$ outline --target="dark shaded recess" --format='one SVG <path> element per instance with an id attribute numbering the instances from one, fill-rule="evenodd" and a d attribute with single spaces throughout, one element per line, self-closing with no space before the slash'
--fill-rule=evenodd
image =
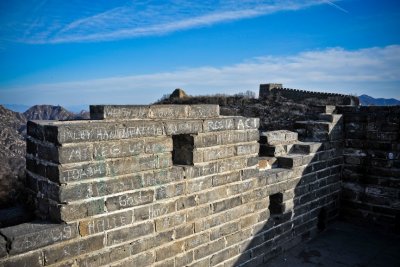
<path id="1" fill-rule="evenodd" d="M 173 142 L 173 150 L 172 154 L 173 162 L 174 165 L 193 165 L 193 155 L 194 143 L 193 136 L 192 136 L 188 134 L 183 134 L 179 135 L 174 135 L 172 136 Z"/>

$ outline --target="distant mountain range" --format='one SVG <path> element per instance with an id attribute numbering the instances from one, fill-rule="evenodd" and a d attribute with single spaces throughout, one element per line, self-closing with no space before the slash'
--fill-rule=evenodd
<path id="1" fill-rule="evenodd" d="M 370 105 L 377 106 L 387 106 L 400 105 L 400 100 L 399 100 L 392 98 L 388 99 L 384 98 L 374 98 L 370 96 L 364 94 L 360 96 L 359 97 L 359 98 L 361 105 L 366 106 L 372 106 Z"/>
<path id="2" fill-rule="evenodd" d="M 32 107 L 27 105 L 13 104 L 0 104 L 6 108 L 15 112 L 23 113 L 27 111 L 27 110 Z M 69 112 L 78 113 L 79 113 L 83 111 L 88 111 L 89 109 L 89 105 L 72 105 L 63 107 L 65 109 L 69 111 Z M 50 105 L 38 105 L 41 106 L 52 106 Z"/>

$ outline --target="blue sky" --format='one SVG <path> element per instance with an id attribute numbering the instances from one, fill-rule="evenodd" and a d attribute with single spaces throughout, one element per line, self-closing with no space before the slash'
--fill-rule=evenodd
<path id="1" fill-rule="evenodd" d="M 365 93 L 375 97 L 400 98 L 400 1 L 348 0 L 337 1 L 317 0 L 265 1 L 261 0 L 227 1 L 138 1 L 106 0 L 88 1 L 70 0 L 34 1 L 0 1 L 0 103 L 8 103 L 29 105 L 38 104 L 58 104 L 66 106 L 103 103 L 126 104 L 150 103 L 179 87 L 193 95 L 219 93 L 230 94 L 250 90 L 258 92 L 259 83 L 276 82 L 283 83 L 285 87 L 360 95 Z"/>

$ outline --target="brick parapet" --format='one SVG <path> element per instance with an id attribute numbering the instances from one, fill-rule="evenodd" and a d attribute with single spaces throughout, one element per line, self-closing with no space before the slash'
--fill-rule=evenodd
<path id="1" fill-rule="evenodd" d="M 335 217 L 337 213 L 342 157 L 330 140 L 318 145 L 318 149 L 310 148 L 307 153 L 279 159 L 279 168 L 262 170 L 258 167 L 259 127 L 258 119 L 238 117 L 215 117 L 211 111 L 209 117 L 180 119 L 127 117 L 87 121 L 65 122 L 28 122 L 27 180 L 37 213 L 43 220 L 0 229 L 0 258 L 0 266 L 100 266 L 104 265 L 117 266 L 253 266 L 259 262 L 265 262 L 276 253 L 312 236 L 318 231 L 318 219 L 323 209 L 327 214 L 322 223 Z M 176 164 L 177 153 L 192 152 L 192 160 L 183 164 Z M 268 140 L 286 140 L 292 142 L 295 135 L 282 132 Z M 176 114 L 191 108 L 172 106 L 165 109 L 176 109 Z"/>
<path id="2" fill-rule="evenodd" d="M 270 84 L 261 84 L 260 87 L 259 95 L 261 99 L 267 98 L 272 95 L 279 94 L 285 98 L 290 99 L 296 101 L 302 101 L 307 98 L 314 98 L 328 100 L 332 98 L 331 102 L 333 102 L 329 104 L 336 105 L 348 105 L 357 106 L 359 105 L 359 101 L 358 97 L 349 95 L 334 93 L 303 90 L 299 89 L 285 88 L 280 85 L 276 86 L 276 85 L 266 86 Z"/>

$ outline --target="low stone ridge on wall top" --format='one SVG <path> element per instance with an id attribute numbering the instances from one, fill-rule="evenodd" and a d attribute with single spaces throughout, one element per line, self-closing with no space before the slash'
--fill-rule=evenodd
<path id="1" fill-rule="evenodd" d="M 148 106 L 144 105 L 90 105 L 90 115 L 91 119 L 167 119 L 192 119 L 211 118 L 215 118 L 219 116 L 219 105 L 208 105 L 205 104 L 201 105 L 152 105 Z"/>

